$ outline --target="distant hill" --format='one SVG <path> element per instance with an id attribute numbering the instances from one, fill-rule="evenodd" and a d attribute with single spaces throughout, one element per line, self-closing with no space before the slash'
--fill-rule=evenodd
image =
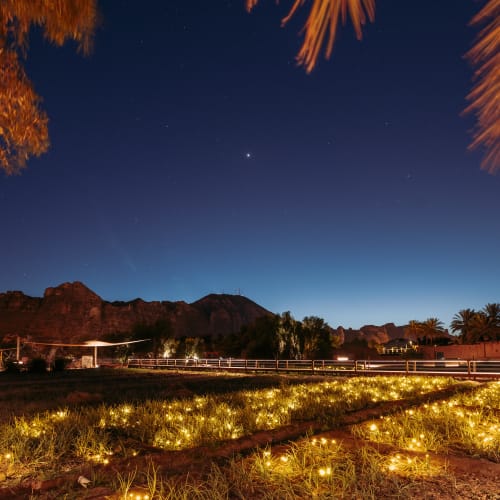
<path id="1" fill-rule="evenodd" d="M 0 292 L 0 341 L 12 340 L 16 335 L 38 341 L 64 342 L 100 339 L 106 335 L 121 332 L 129 332 L 138 323 L 151 324 L 160 319 L 170 320 L 176 337 L 189 336 L 224 335 L 240 331 L 242 326 L 250 324 L 260 317 L 272 313 L 241 295 L 211 294 L 191 304 L 184 302 L 155 301 L 147 302 L 139 298 L 131 301 L 105 301 L 81 282 L 73 282 L 46 289 L 43 297 L 30 297 L 19 291 Z"/>
<path id="2" fill-rule="evenodd" d="M 391 340 L 400 339 L 410 340 L 416 342 L 418 339 L 417 335 L 411 332 L 407 325 L 398 326 L 393 323 L 387 323 L 381 326 L 371 325 L 365 325 L 358 330 L 350 328 L 345 330 L 343 327 L 338 327 L 336 331 L 340 336 L 344 338 L 344 343 L 349 343 L 359 341 L 366 341 L 366 343 L 375 342 L 379 344 L 383 344 Z M 449 334 L 448 330 L 444 330 L 442 336 L 453 340 L 455 337 Z"/>
<path id="3" fill-rule="evenodd" d="M 407 338 L 410 340 L 416 340 L 416 338 L 410 338 L 406 326 L 397 326 L 393 323 L 388 323 L 381 326 L 371 325 L 366 325 L 360 328 L 359 330 L 350 328 L 346 329 L 339 327 L 336 331 L 343 330 L 344 340 L 345 343 L 349 343 L 355 341 L 365 340 L 367 342 L 374 341 L 381 344 L 397 338 Z"/>
<path id="4" fill-rule="evenodd" d="M 30 297 L 19 291 L 10 291 L 0 294 L 0 342 L 4 343 L 13 341 L 17 335 L 37 341 L 63 342 L 101 339 L 111 334 L 130 332 L 136 324 L 151 324 L 160 319 L 169 319 L 176 337 L 222 336 L 239 332 L 242 326 L 250 325 L 258 318 L 272 313 L 244 296 L 224 294 L 210 294 L 190 304 L 183 301 L 155 301 L 147 302 L 139 298 L 129 301 L 106 301 L 79 281 L 45 289 L 44 297 Z M 406 326 L 396 326 L 392 322 L 381 326 L 367 325 L 357 330 L 338 327 L 336 330 L 346 343 L 358 340 L 375 341 L 381 344 L 396 338 L 417 339 L 408 337 Z"/>

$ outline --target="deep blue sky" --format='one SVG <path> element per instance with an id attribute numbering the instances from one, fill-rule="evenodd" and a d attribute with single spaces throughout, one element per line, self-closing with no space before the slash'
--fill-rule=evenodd
<path id="1" fill-rule="evenodd" d="M 46 287 L 79 279 L 106 300 L 196 300 L 209 293 L 241 293 L 274 312 L 290 310 L 296 318 L 318 314 L 333 326 L 349 327 L 438 317 L 447 324 L 458 310 L 500 301 L 500 176 L 491 176 L 480 170 L 481 153 L 467 151 L 474 117 L 461 116 L 473 72 L 463 57 L 477 33 L 466 24 L 484 2 L 448 0 L 417 2 L 378 0 L 375 24 L 367 25 L 363 42 L 357 42 L 350 24 L 340 32 L 331 61 L 322 61 L 309 77 L 293 60 L 302 40 L 298 36 L 305 12 L 282 30 L 279 22 L 291 2 L 263 0 L 251 15 L 245 12 L 243 0 L 149 1 L 101 2 L 103 22 L 97 33 L 93 55 L 86 59 L 76 53 L 72 44 L 58 49 L 43 42 L 39 32 L 33 32 L 26 68 L 50 115 L 51 152 L 31 162 L 21 176 L 0 177 L 0 212 L 2 216 L 2 242 L 0 248 L 0 291 L 17 290 L 40 297 Z"/>

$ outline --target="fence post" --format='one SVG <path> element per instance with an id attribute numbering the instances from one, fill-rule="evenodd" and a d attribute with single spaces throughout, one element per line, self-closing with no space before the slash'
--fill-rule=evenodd
<path id="1" fill-rule="evenodd" d="M 406 375 L 410 374 L 409 373 L 409 362 L 410 361 L 406 360 L 405 365 Z"/>

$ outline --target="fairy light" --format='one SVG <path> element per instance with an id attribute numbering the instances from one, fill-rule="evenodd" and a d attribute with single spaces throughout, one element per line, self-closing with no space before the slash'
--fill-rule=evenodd
<path id="1" fill-rule="evenodd" d="M 332 472 L 331 467 L 328 467 L 324 468 L 320 468 L 318 471 L 318 472 L 321 477 L 330 476 Z"/>

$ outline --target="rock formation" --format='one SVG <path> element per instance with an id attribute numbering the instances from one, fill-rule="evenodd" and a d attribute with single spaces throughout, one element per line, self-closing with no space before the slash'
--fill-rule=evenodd
<path id="1" fill-rule="evenodd" d="M 251 324 L 258 318 L 272 313 L 247 298 L 238 295 L 212 294 L 190 304 L 183 302 L 157 301 L 147 302 L 139 298 L 131 301 L 105 301 L 81 282 L 73 282 L 46 289 L 43 297 L 30 297 L 19 291 L 0 293 L 0 343 L 12 344 L 17 336 L 39 342 L 78 342 L 88 340 L 99 340 L 109 335 L 122 333 L 127 335 L 137 324 L 150 325 L 159 320 L 169 320 L 176 337 L 216 336 L 239 332 L 242 326 Z M 394 338 L 407 338 L 406 327 L 389 323 L 381 326 L 367 325 L 358 330 L 339 327 L 336 331 L 347 344 L 358 339 L 368 342 L 384 343 Z"/>
<path id="2" fill-rule="evenodd" d="M 393 323 L 388 323 L 381 326 L 371 325 L 365 325 L 358 330 L 350 328 L 346 329 L 339 327 L 337 331 L 341 330 L 344 336 L 344 342 L 347 343 L 364 340 L 368 343 L 373 342 L 373 343 L 382 344 L 387 342 L 390 340 L 398 338 L 407 338 L 406 330 L 406 326 L 397 326 Z"/>
<path id="3" fill-rule="evenodd" d="M 224 335 L 239 331 L 243 325 L 250 324 L 258 318 L 271 313 L 245 297 L 236 295 L 209 295 L 193 303 L 161 301 L 148 302 L 138 299 L 126 302 L 110 302 L 102 300 L 99 296 L 80 282 L 62 284 L 53 288 L 47 288 L 42 298 L 30 297 L 19 291 L 0 293 L 0 341 L 12 340 L 16 335 L 38 341 L 63 342 L 76 342 L 93 339 L 100 339 L 110 334 L 130 332 L 136 324 L 152 324 L 158 320 L 165 319 L 171 322 L 176 337 L 189 336 Z"/>

